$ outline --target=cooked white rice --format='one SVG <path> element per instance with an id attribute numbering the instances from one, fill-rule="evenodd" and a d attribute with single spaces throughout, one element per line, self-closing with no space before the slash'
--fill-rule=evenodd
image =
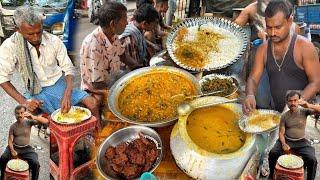
<path id="1" fill-rule="evenodd" d="M 215 26 L 212 24 L 206 24 L 208 25 L 203 25 L 201 26 L 201 30 L 205 29 L 211 31 L 215 33 L 220 34 L 224 37 L 223 39 L 219 40 L 218 44 L 219 52 L 212 51 L 207 54 L 207 59 L 210 61 L 206 64 L 205 68 L 212 68 L 219 67 L 221 66 L 229 63 L 237 57 L 240 52 L 242 48 L 242 43 L 243 45 L 242 39 L 238 38 L 231 32 L 219 27 Z M 188 33 L 184 36 L 184 41 L 192 41 L 196 40 L 197 36 L 198 26 L 188 27 Z M 174 52 L 176 49 L 176 45 L 174 45 L 173 48 Z"/>
<path id="2" fill-rule="evenodd" d="M 271 122 L 273 121 L 268 121 L 267 124 L 268 122 L 268 127 L 270 128 L 265 128 L 258 125 L 254 124 L 247 123 L 245 128 L 247 132 L 260 132 L 265 131 L 278 125 L 278 124 Z"/>

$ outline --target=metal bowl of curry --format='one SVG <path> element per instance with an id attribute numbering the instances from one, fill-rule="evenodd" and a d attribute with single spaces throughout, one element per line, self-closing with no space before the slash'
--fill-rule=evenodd
<path id="1" fill-rule="evenodd" d="M 153 127 L 162 127 L 173 124 L 178 119 L 177 107 L 183 100 L 172 98 L 174 95 L 183 94 L 187 96 L 200 94 L 200 87 L 196 78 L 186 71 L 174 67 L 162 66 L 157 67 L 147 67 L 138 69 L 131 72 L 119 79 L 110 89 L 108 97 L 108 105 L 111 112 L 121 119 L 129 123 Z"/>

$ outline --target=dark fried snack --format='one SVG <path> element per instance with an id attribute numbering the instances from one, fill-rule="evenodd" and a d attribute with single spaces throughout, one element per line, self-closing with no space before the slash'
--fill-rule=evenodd
<path id="1" fill-rule="evenodd" d="M 124 153 L 128 145 L 126 142 L 124 142 L 120 143 L 119 145 L 117 145 L 115 149 L 117 154 L 119 154 Z"/>
<path id="2" fill-rule="evenodd" d="M 122 153 L 121 154 L 117 154 L 112 160 L 113 163 L 119 165 L 124 165 L 128 160 L 128 158 L 126 154 Z"/>
<path id="3" fill-rule="evenodd" d="M 156 144 L 150 139 L 146 138 L 143 134 L 139 134 L 139 138 L 136 139 L 130 142 L 123 142 L 119 144 L 115 147 L 108 147 L 105 153 L 105 157 L 109 166 L 119 177 L 127 179 L 133 179 L 140 176 L 144 172 L 149 171 L 152 167 L 158 156 L 158 152 Z"/>
<path id="4" fill-rule="evenodd" d="M 114 147 L 111 147 L 107 148 L 107 149 L 105 153 L 105 157 L 109 160 L 114 158 L 116 154 L 115 148 Z"/>

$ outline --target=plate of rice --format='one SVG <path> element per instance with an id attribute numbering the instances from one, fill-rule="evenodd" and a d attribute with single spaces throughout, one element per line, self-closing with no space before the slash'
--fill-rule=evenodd
<path id="1" fill-rule="evenodd" d="M 300 168 L 304 165 L 303 159 L 295 155 L 291 154 L 285 154 L 287 155 L 283 155 L 279 157 L 277 161 L 279 165 L 285 168 L 291 169 L 295 169 Z"/>
<path id="2" fill-rule="evenodd" d="M 58 109 L 51 114 L 51 117 L 53 121 L 59 124 L 77 124 L 82 122 L 90 118 L 91 117 L 91 113 L 89 109 L 83 107 L 77 106 L 72 106 L 69 111 L 70 112 L 65 113 L 61 113 L 61 109 Z"/>
<path id="3" fill-rule="evenodd" d="M 246 34 L 241 27 L 230 21 L 222 18 L 210 17 L 201 17 L 203 18 L 188 19 L 176 26 L 169 34 L 167 40 L 167 46 L 169 54 L 173 61 L 182 68 L 192 71 L 211 71 L 225 68 L 231 65 L 241 58 L 247 47 L 248 39 Z"/>
<path id="4" fill-rule="evenodd" d="M 23 160 L 19 159 L 12 159 L 7 163 L 7 167 L 12 170 L 15 171 L 20 172 L 25 171 L 29 169 L 29 166 L 27 162 Z"/>
<path id="5" fill-rule="evenodd" d="M 259 134 L 262 133 L 270 132 L 274 130 L 279 127 L 281 115 L 280 113 L 276 111 L 263 109 L 259 109 L 249 115 L 250 116 L 243 115 L 239 121 L 239 126 L 242 131 L 249 133 Z"/>

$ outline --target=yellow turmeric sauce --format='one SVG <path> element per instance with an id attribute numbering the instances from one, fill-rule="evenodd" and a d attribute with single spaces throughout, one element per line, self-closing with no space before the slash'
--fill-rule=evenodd
<path id="1" fill-rule="evenodd" d="M 187 130 L 188 134 L 194 143 L 206 151 L 218 154 L 225 154 L 234 152 L 241 148 L 244 144 L 246 139 L 246 135 L 239 128 L 237 123 L 239 116 L 231 110 L 222 106 L 215 106 L 211 107 L 198 109 L 192 112 L 189 116 L 187 120 Z"/>
<path id="2" fill-rule="evenodd" d="M 197 95 L 197 90 L 194 84 L 189 80 L 182 76 L 178 74 L 167 72 L 163 72 L 159 71 L 146 74 L 133 80 L 127 84 L 120 94 L 118 100 L 118 107 L 120 111 L 125 117 L 138 121 L 147 122 L 151 122 L 169 120 L 177 117 L 177 107 L 184 99 L 172 98 L 171 97 L 178 94 L 183 94 L 186 96 L 193 95 Z"/>

